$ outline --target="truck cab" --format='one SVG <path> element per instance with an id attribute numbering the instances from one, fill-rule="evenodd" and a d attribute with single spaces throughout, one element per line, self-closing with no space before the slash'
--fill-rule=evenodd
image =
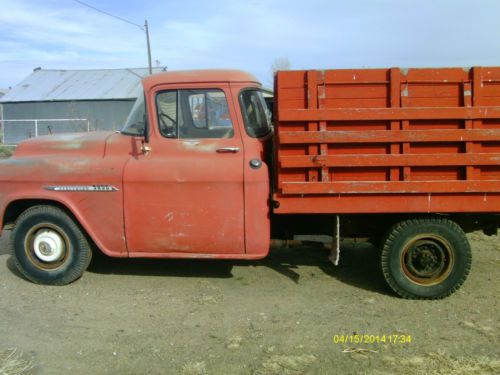
<path id="1" fill-rule="evenodd" d="M 270 115 L 259 82 L 249 73 L 231 70 L 166 72 L 148 77 L 143 81 L 143 93 L 138 98 L 122 130 L 118 132 L 47 136 L 20 143 L 13 157 L 2 162 L 0 167 L 2 228 L 14 226 L 12 244 L 20 270 L 30 280 L 42 283 L 65 284 L 79 277 L 90 260 L 89 248 L 93 245 L 109 256 L 120 257 L 232 258 L 257 259 L 267 256 L 270 239 L 269 198 L 269 169 L 266 162 L 272 133 Z"/>
<path id="2" fill-rule="evenodd" d="M 246 73 L 235 71 L 203 71 L 194 73 L 166 73 L 147 78 L 144 82 L 145 97 L 138 100 L 120 136 L 136 141 L 135 152 L 128 160 L 124 168 L 123 177 L 125 228 L 129 256 L 194 256 L 198 254 L 208 257 L 244 257 L 258 258 L 266 255 L 269 247 L 269 172 L 265 160 L 271 133 L 270 117 L 260 87 L 255 78 Z"/>

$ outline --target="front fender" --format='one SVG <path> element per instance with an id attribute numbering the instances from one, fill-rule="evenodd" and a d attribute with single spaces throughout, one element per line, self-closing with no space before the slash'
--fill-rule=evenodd
<path id="1" fill-rule="evenodd" d="M 68 155 L 51 155 L 35 157 L 13 157 L 0 161 L 0 208 L 2 228 L 4 224 L 5 211 L 9 206 L 21 200 L 41 200 L 57 202 L 67 208 L 74 216 L 99 248 L 105 253 L 111 256 L 126 256 L 127 252 L 124 231 L 123 206 L 123 190 L 122 185 L 123 167 L 128 157 L 117 156 L 104 158 L 99 155 L 83 155 L 68 157 Z M 117 190 L 107 191 L 53 191 L 47 189 L 51 186 L 92 186 L 95 185 L 110 185 L 115 186 Z"/>
<path id="2" fill-rule="evenodd" d="M 3 229 L 5 224 L 4 220 L 6 211 L 13 205 L 26 201 L 32 201 L 49 204 L 54 202 L 66 208 L 74 217 L 101 251 L 110 256 L 117 257 L 127 257 L 127 251 L 123 223 L 123 211 L 122 207 L 123 197 L 121 185 L 115 187 L 119 190 L 96 192 L 66 192 L 45 190 L 46 187 L 39 184 L 9 183 L 11 194 L 0 196 L 1 225 Z"/>

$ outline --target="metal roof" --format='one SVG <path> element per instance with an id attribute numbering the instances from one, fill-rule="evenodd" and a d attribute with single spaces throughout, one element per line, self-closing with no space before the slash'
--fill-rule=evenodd
<path id="1" fill-rule="evenodd" d="M 13 88 L 0 99 L 1 103 L 14 102 L 62 101 L 89 100 L 135 99 L 139 95 L 142 79 L 148 75 L 148 68 L 134 68 L 132 69 L 111 69 L 89 70 L 53 70 L 35 69 L 33 73 Z M 154 68 L 153 73 L 161 72 L 163 68 Z"/>

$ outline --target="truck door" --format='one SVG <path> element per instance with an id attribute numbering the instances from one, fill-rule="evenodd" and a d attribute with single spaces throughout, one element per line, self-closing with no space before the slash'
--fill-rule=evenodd
<path id="1" fill-rule="evenodd" d="M 216 89 L 207 87 L 188 89 L 171 86 L 157 89 L 151 96 L 152 100 L 148 104 L 151 151 L 147 156 L 139 152 L 129 160 L 124 172 L 125 226 L 128 250 L 132 257 L 155 253 L 170 253 L 223 254 L 245 253 L 244 228 L 243 145 L 238 127 L 232 121 L 235 117 L 233 104 L 228 85 L 217 85 Z"/>

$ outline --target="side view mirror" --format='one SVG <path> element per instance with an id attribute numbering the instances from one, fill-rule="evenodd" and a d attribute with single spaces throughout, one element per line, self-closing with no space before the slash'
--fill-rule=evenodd
<path id="1" fill-rule="evenodd" d="M 151 152 L 151 147 L 144 141 L 143 143 L 142 141 L 141 149 L 142 153 L 146 156 Z"/>

